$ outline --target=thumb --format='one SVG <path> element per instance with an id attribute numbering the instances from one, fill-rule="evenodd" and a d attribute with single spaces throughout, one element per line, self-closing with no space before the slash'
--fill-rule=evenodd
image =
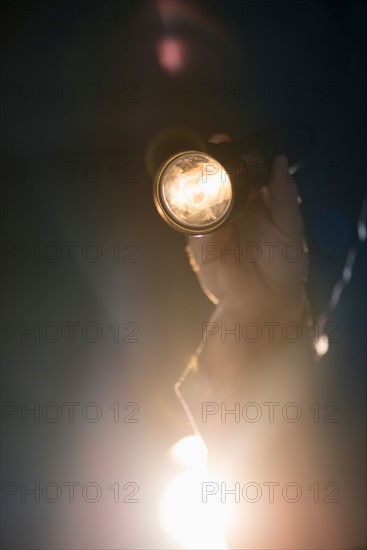
<path id="1" fill-rule="evenodd" d="M 295 182 L 288 172 L 288 161 L 284 155 L 275 157 L 272 166 L 271 176 L 268 186 L 269 194 L 270 210 L 273 221 L 278 228 L 289 238 L 301 238 L 303 234 L 303 226 L 302 217 L 299 204 L 298 190 Z"/>

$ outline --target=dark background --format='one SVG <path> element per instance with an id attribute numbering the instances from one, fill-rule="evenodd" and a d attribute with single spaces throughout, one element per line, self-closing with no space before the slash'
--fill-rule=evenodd
<path id="1" fill-rule="evenodd" d="M 2 480 L 28 484 L 70 481 L 97 481 L 105 490 L 98 504 L 69 504 L 64 498 L 53 504 L 28 496 L 23 504 L 19 492 L 2 504 L 2 546 L 6 548 L 159 548 L 171 546 L 159 529 L 157 511 L 159 497 L 173 470 L 165 454 L 169 446 L 190 432 L 171 388 L 200 340 L 201 324 L 213 309 L 201 291 L 186 259 L 183 237 L 166 227 L 153 208 L 150 165 L 155 143 L 165 134 L 187 133 L 204 141 L 214 132 L 227 132 L 235 138 L 290 118 L 310 123 L 316 134 L 316 147 L 312 157 L 298 178 L 308 241 L 320 249 L 320 260 L 311 262 L 308 288 L 314 319 L 327 305 L 334 284 L 340 278 L 348 249 L 357 239 L 357 222 L 365 192 L 365 40 L 366 10 L 364 2 L 301 1 L 297 2 L 109 2 L 2 2 L 2 307 L 2 401 L 30 407 L 36 402 L 80 402 L 97 402 L 104 412 L 101 422 L 89 423 L 78 415 L 74 424 L 67 421 L 65 413 L 58 423 L 16 413 L 3 419 Z M 333 371 L 352 415 L 361 420 L 364 414 L 365 312 L 365 248 L 361 245 L 351 281 L 331 319 L 339 325 L 340 338 L 319 365 Z M 139 504 L 111 504 L 112 492 L 105 488 L 117 481 L 139 483 Z M 183 63 L 177 71 L 168 71 L 157 53 L 167 40 L 183 45 Z M 110 407 L 114 402 L 139 404 L 138 423 L 113 423 Z M 80 326 L 93 322 L 102 328 L 101 340 L 93 343 L 83 336 Z M 41 331 L 48 322 L 63 327 L 60 339 L 53 343 Z M 28 328 L 40 323 L 40 341 L 21 332 L 22 322 Z M 79 323 L 74 342 L 69 342 L 64 322 Z M 137 324 L 139 342 L 122 342 L 130 332 L 129 322 Z M 114 342 L 110 325 L 120 323 L 120 342 Z M 66 243 L 77 242 L 74 261 L 68 256 Z M 329 242 L 333 242 L 333 261 L 326 261 Z M 36 255 L 20 253 L 26 247 L 36 247 Z M 117 241 L 121 249 L 118 263 L 113 260 Z M 216 94 L 205 97 L 208 82 Z M 82 253 L 87 243 L 98 243 L 93 247 Z M 101 257 L 93 261 L 95 250 L 101 250 Z M 227 88 L 238 92 L 226 95 Z"/>

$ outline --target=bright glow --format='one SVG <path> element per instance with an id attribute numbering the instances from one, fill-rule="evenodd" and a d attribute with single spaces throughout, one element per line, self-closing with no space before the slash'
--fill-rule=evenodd
<path id="1" fill-rule="evenodd" d="M 207 449 L 205 444 L 201 437 L 194 435 L 183 438 L 172 447 L 171 452 L 174 458 L 181 464 L 190 468 L 200 468 L 204 467 L 207 461 Z"/>
<path id="2" fill-rule="evenodd" d="M 315 344 L 314 344 L 317 355 L 320 357 L 324 356 L 328 351 L 329 349 L 329 344 L 328 337 L 324 334 L 323 333 Z"/>
<path id="3" fill-rule="evenodd" d="M 220 487 L 220 481 L 216 475 L 206 469 L 207 451 L 205 444 L 199 436 L 189 436 L 181 440 L 171 448 L 173 456 L 180 462 L 190 467 L 177 476 L 166 488 L 163 494 L 160 505 L 160 522 L 163 529 L 184 548 L 189 550 L 204 549 L 212 550 L 228 548 L 225 539 L 225 534 L 229 519 L 229 508 L 227 503 L 222 503 L 217 494 L 215 498 L 203 498 L 203 483 L 207 482 L 214 487 Z"/>
<path id="4" fill-rule="evenodd" d="M 232 188 L 229 176 L 222 166 L 215 160 L 204 153 L 196 152 L 186 152 L 172 159 L 163 170 L 160 180 L 162 202 L 166 210 L 176 222 L 187 227 L 196 227 L 204 229 L 209 226 L 226 218 L 232 206 Z"/>
<path id="5" fill-rule="evenodd" d="M 173 480 L 166 489 L 161 500 L 160 515 L 162 528 L 169 534 L 182 546 L 186 549 L 191 549 L 195 550 L 204 549 L 212 550 L 217 549 L 227 549 L 225 538 L 225 530 L 228 519 L 228 507 L 226 503 L 221 503 L 218 498 L 208 498 L 204 504 L 202 496 L 202 487 L 204 482 L 220 483 L 213 474 L 205 470 L 194 470 L 190 469 L 182 473 Z"/>

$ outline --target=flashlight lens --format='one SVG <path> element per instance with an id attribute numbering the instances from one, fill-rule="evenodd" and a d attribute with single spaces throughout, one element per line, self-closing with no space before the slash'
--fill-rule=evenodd
<path id="1" fill-rule="evenodd" d="M 229 214 L 232 204 L 232 186 L 228 174 L 220 163 L 205 153 L 197 152 L 186 152 L 171 158 L 162 170 L 159 181 L 159 188 L 161 204 L 168 216 L 176 223 L 183 228 L 204 230 L 223 221 Z"/>

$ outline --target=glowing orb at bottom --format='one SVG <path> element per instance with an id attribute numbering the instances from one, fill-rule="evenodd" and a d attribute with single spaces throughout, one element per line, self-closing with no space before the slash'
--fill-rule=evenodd
<path id="1" fill-rule="evenodd" d="M 160 508 L 160 522 L 163 529 L 185 549 L 206 549 L 215 550 L 228 548 L 225 539 L 225 534 L 229 518 L 228 504 L 205 498 L 204 490 L 205 484 L 220 483 L 218 476 L 207 470 L 203 458 L 203 440 L 197 436 L 191 436 L 180 441 L 173 448 L 174 455 L 177 460 L 187 463 L 186 456 L 189 449 L 191 458 L 190 467 L 173 479 L 166 488 L 161 499 Z M 198 459 L 195 465 L 195 457 Z"/>

